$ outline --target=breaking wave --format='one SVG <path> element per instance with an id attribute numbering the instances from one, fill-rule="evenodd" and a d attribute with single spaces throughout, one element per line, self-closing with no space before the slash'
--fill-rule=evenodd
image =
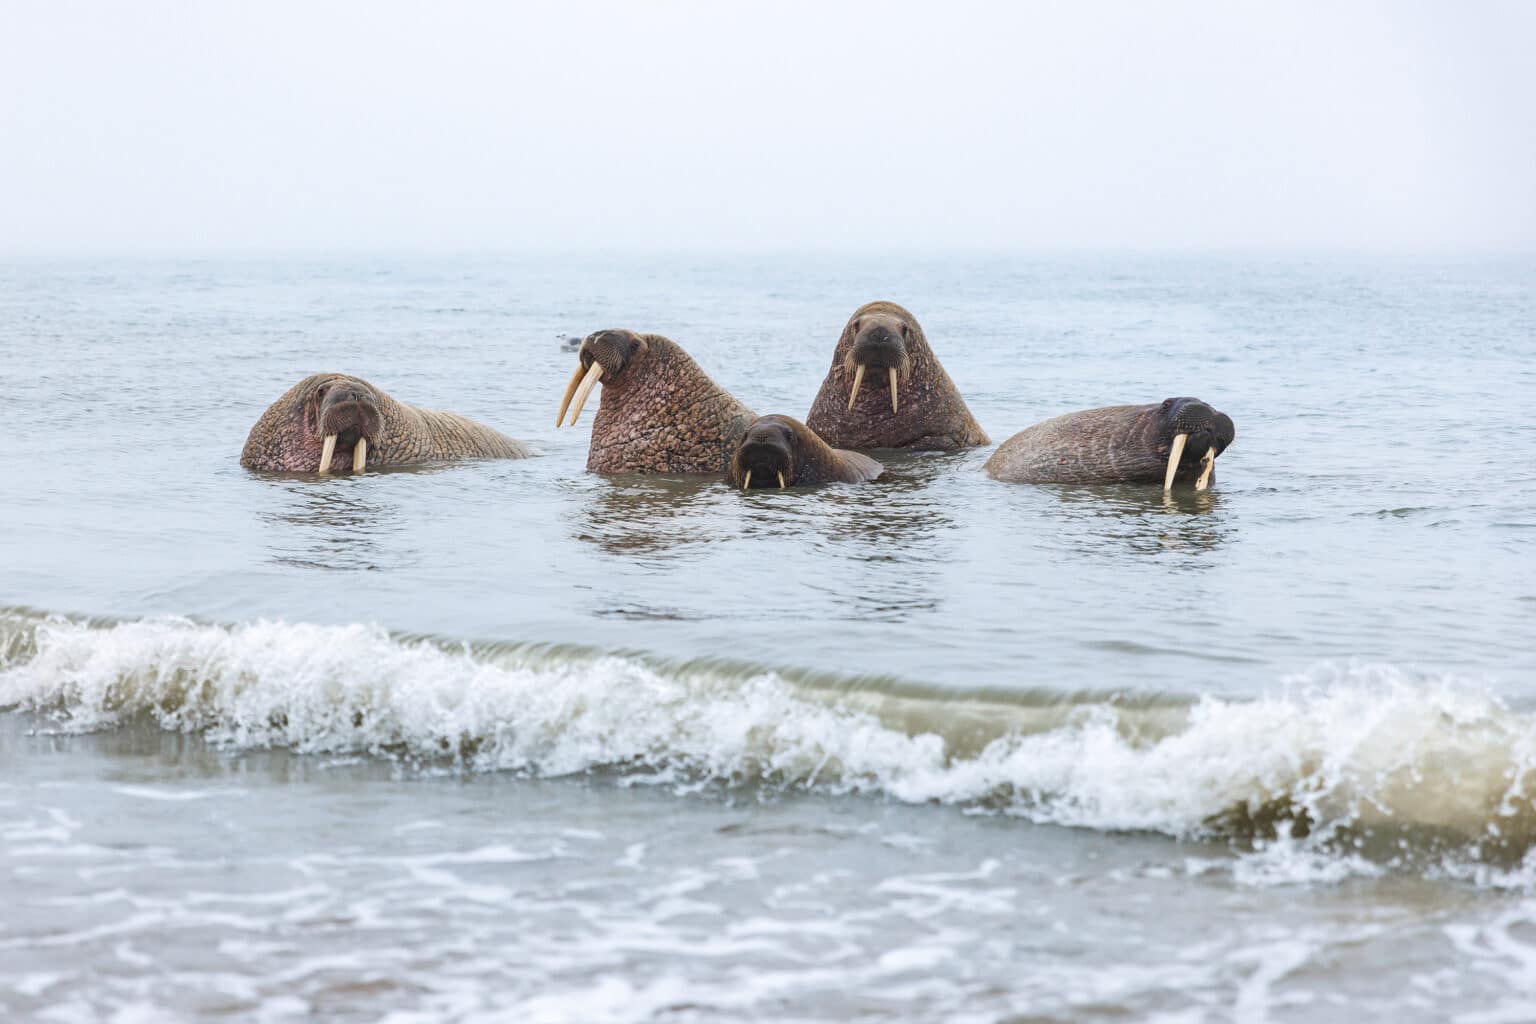
<path id="1" fill-rule="evenodd" d="M 1461 865 L 1515 867 L 1536 844 L 1536 715 L 1510 707 L 1484 687 L 1381 665 L 1324 666 L 1284 682 L 1274 694 L 1251 700 L 995 691 L 977 695 L 864 680 L 850 681 L 714 662 L 668 663 L 566 647 L 464 643 L 390 634 L 375 625 L 326 626 L 263 621 L 229 627 L 170 618 L 116 622 L 52 616 L 14 609 L 0 611 L 0 708 L 43 714 L 63 731 L 95 731 L 140 718 L 238 749 L 284 747 L 305 753 L 386 755 L 419 766 L 560 776 L 602 773 L 628 784 L 668 784 L 682 789 L 753 786 L 881 796 L 1012 814 L 1038 822 L 1107 830 L 1154 831 L 1182 839 L 1226 838 L 1241 844 L 1327 854 L 1328 871 L 1354 857 L 1375 866 L 1454 850 Z"/>

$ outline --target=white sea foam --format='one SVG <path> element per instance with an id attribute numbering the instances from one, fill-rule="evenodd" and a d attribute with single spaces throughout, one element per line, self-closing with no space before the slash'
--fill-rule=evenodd
<path id="1" fill-rule="evenodd" d="M 626 658 L 464 648 L 392 637 L 379 628 L 262 622 L 226 627 L 167 619 L 108 624 L 10 617 L 3 628 L 34 631 L 27 641 L 0 644 L 12 652 L 0 672 L 0 705 L 50 714 L 64 729 L 93 731 L 138 715 L 239 748 L 289 747 L 301 752 L 380 755 L 477 771 L 513 770 L 551 777 L 603 770 L 630 782 L 788 786 L 998 809 L 1038 821 L 1112 830 L 1151 830 L 1185 838 L 1229 831 L 1307 838 L 1290 867 L 1331 843 L 1350 857 L 1371 856 L 1367 834 L 1423 834 L 1515 860 L 1532 843 L 1536 721 L 1482 689 L 1444 679 L 1413 677 L 1391 666 L 1330 667 L 1287 682 L 1278 693 L 1246 702 L 1202 698 L 1170 725 L 1167 715 L 1136 718 L 1136 710 L 1101 702 L 1050 716 L 1040 729 L 1006 732 L 977 749 L 964 743 L 977 711 L 963 699 L 934 698 L 919 716 L 904 695 L 899 714 L 883 715 L 879 695 L 833 693 L 795 685 L 773 672 L 734 674 L 698 669 L 669 670 Z M 1258 878 L 1284 875 L 1273 840 L 1251 871 Z M 1325 877 L 1344 861 L 1312 869 Z"/>

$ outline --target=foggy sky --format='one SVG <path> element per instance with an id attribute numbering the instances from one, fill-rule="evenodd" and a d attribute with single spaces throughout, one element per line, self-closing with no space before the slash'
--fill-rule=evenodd
<path id="1" fill-rule="evenodd" d="M 0 250 L 99 250 L 685 248 L 925 248 L 1395 246 L 1531 247 L 1536 233 L 1536 3 L 773 3 L 87 3 L 5 0 L 0 8 Z"/>

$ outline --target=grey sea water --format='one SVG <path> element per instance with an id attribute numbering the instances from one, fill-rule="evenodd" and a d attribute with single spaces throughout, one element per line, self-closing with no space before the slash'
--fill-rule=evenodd
<path id="1" fill-rule="evenodd" d="M 0 1015 L 10 1019 L 678 1020 L 1536 1020 L 1536 444 L 1536 258 L 1419 255 L 1122 255 L 748 258 L 704 255 L 15 262 L 0 266 L 0 702 Z M 874 297 L 911 308 L 993 442 L 1059 411 L 1195 394 L 1234 417 L 1238 434 L 1206 496 L 1139 488 L 1025 488 L 994 483 L 979 471 L 987 453 L 894 456 L 876 485 L 743 494 L 706 479 L 595 478 L 583 472 L 588 427 L 552 427 L 573 361 L 554 336 L 620 325 L 667 334 L 757 412 L 805 416 L 847 315 Z M 405 401 L 470 414 L 535 445 L 539 458 L 321 480 L 256 476 L 237 466 L 246 430 L 269 402 L 304 374 L 354 372 Z"/>

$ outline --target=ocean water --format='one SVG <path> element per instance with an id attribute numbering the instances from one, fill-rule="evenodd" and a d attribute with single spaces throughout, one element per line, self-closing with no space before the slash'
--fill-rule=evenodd
<path id="1" fill-rule="evenodd" d="M 5 1020 L 771 1021 L 1528 1021 L 1536 1018 L 1536 257 L 1399 255 L 710 256 L 633 256 L 37 261 L 0 264 L 0 651 L 0 1015 Z M 757 412 L 805 416 L 847 315 L 874 297 L 911 308 L 993 442 L 1059 411 L 1195 394 L 1234 417 L 1238 433 L 1206 495 L 1139 487 L 1019 488 L 981 474 L 987 452 L 893 455 L 877 484 L 743 494 L 710 479 L 597 478 L 583 472 L 588 425 L 556 431 L 553 416 L 574 360 L 554 337 L 616 325 L 665 333 Z M 312 480 L 247 474 L 236 461 L 247 430 L 268 403 L 304 374 L 354 372 L 405 401 L 470 414 L 534 445 L 538 458 Z"/>

